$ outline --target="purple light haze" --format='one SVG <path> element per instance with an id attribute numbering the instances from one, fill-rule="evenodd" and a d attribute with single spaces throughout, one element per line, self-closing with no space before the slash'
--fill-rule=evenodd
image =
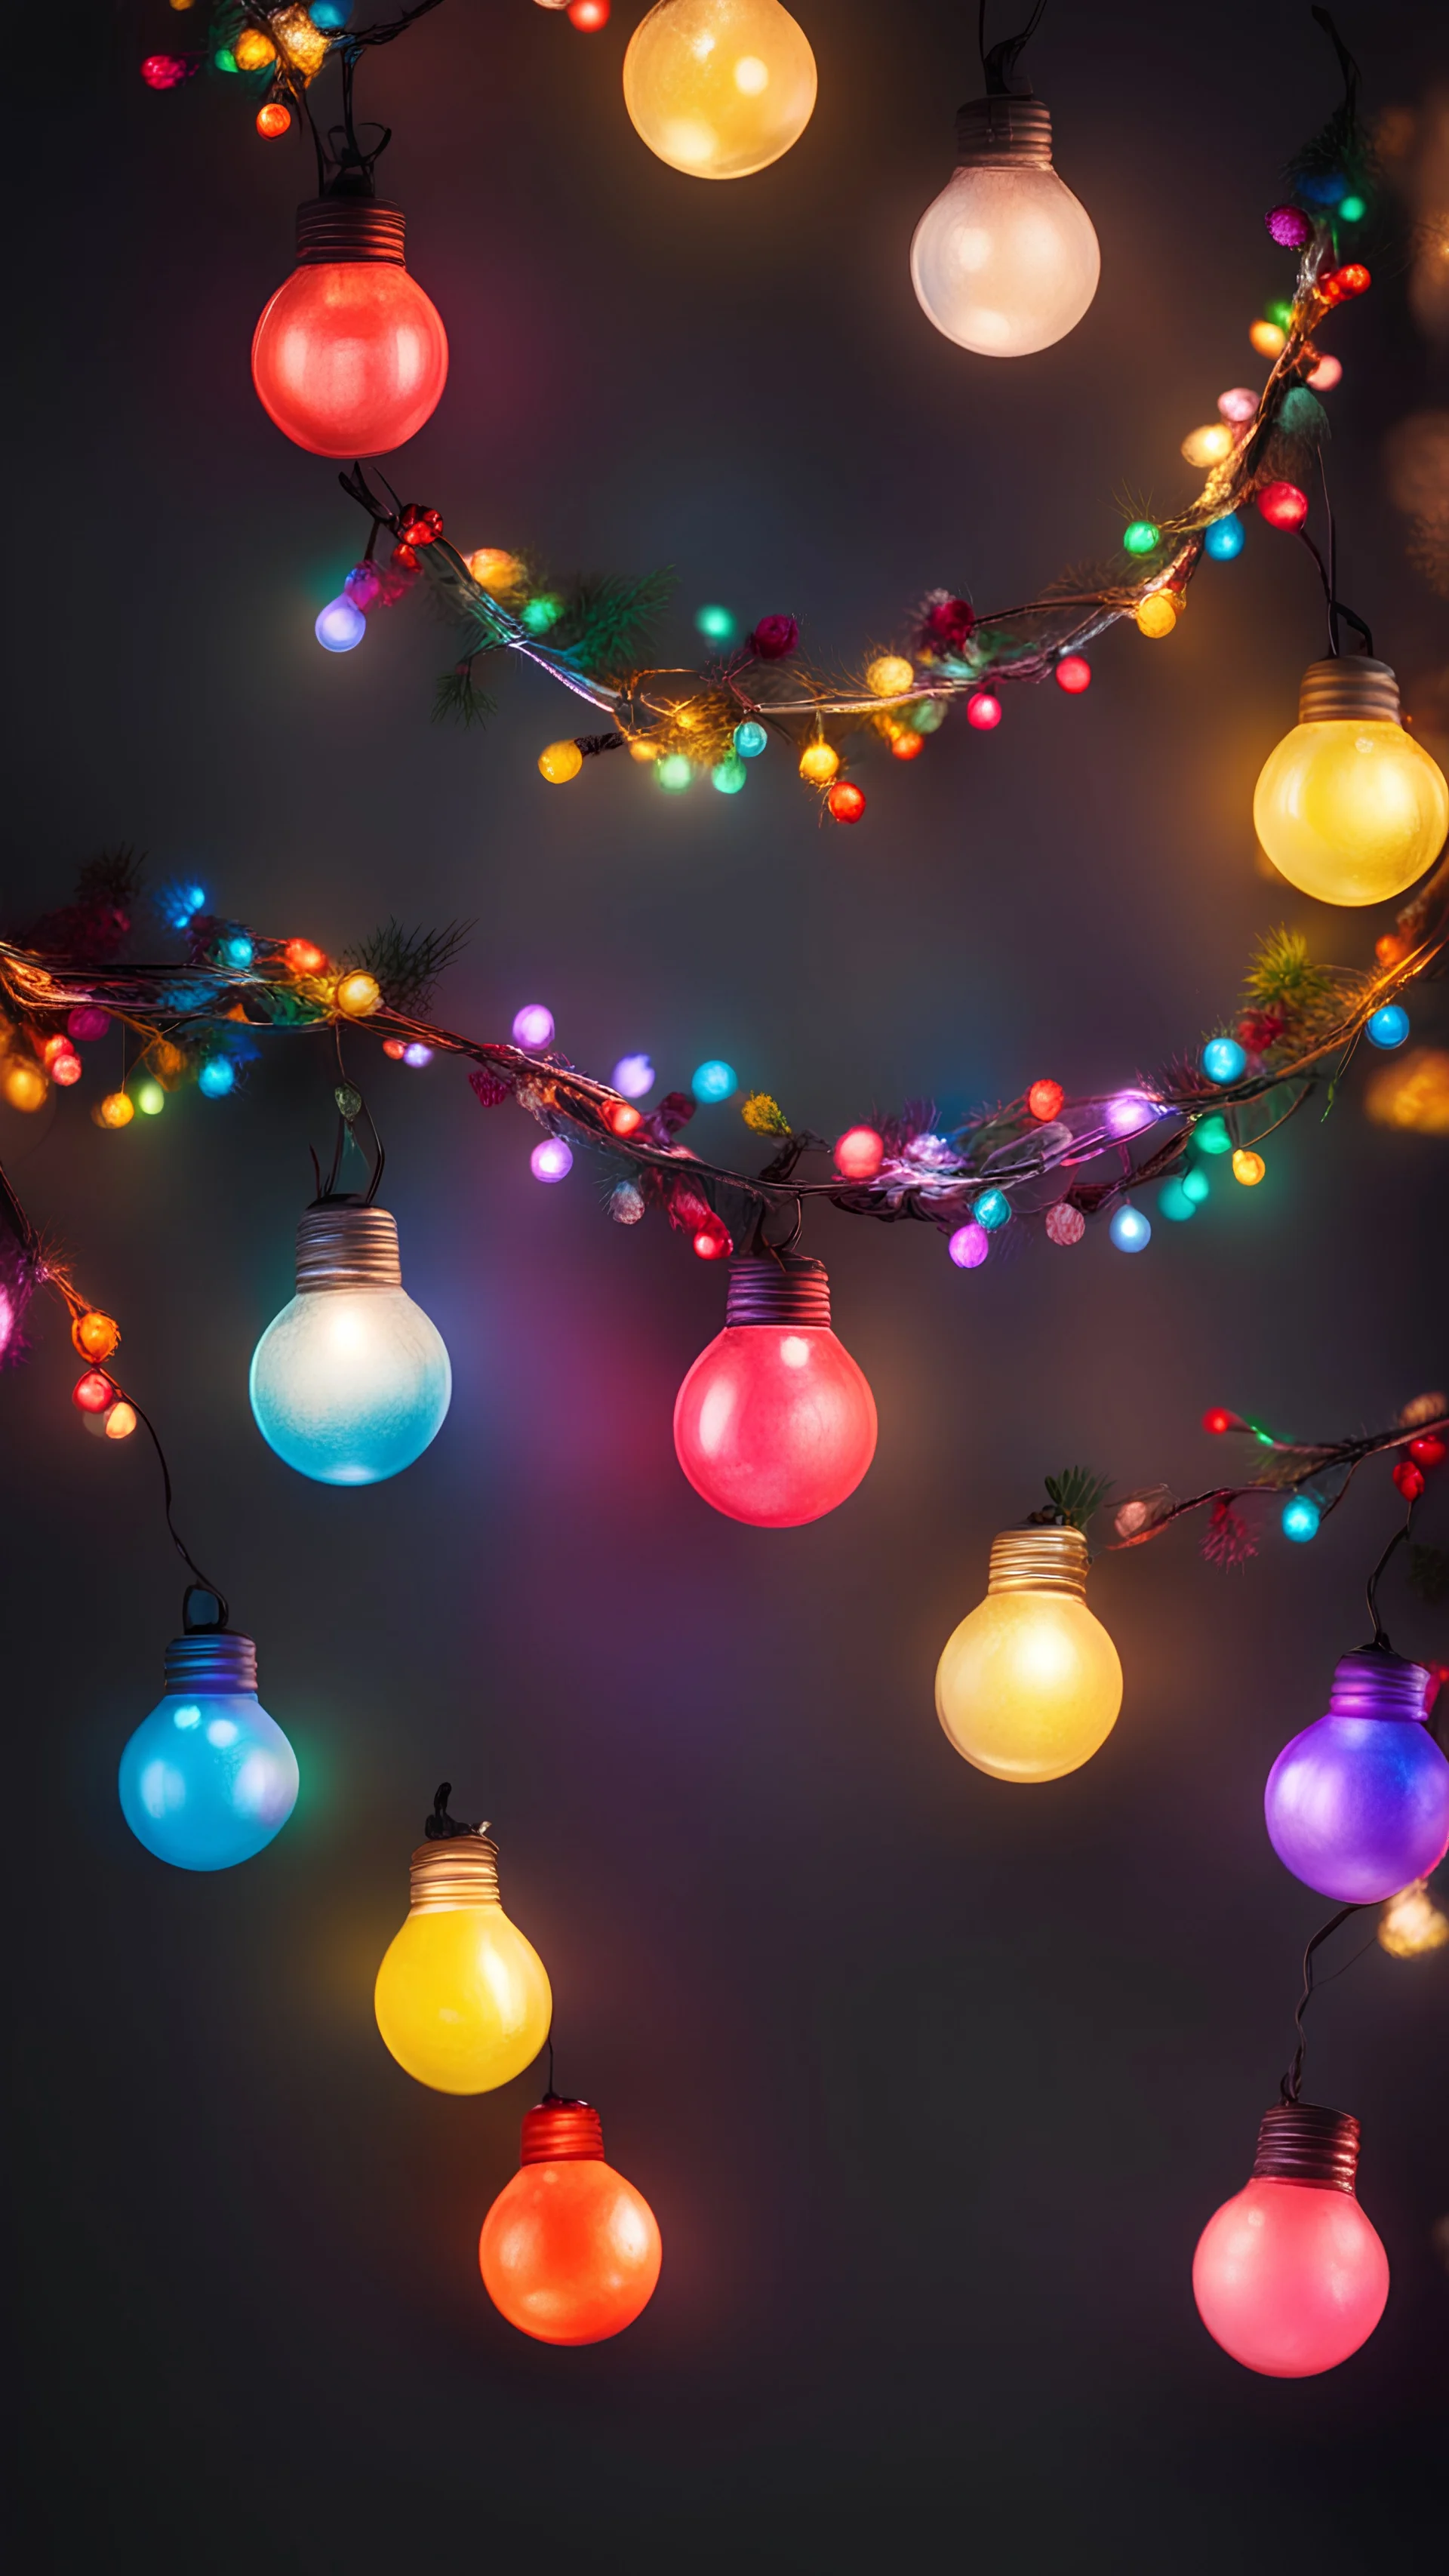
<path id="1" fill-rule="evenodd" d="M 1307 1886 L 1341 1903 L 1378 1904 L 1435 1868 L 1449 1847 L 1449 1763 L 1424 1725 L 1427 1672 L 1389 1653 L 1364 1650 L 1341 1659 L 1336 1669 L 1329 1713 L 1294 1738 L 1272 1766 L 1265 1793 L 1266 1825 L 1275 1850 L 1287 1868 Z"/>
<path id="2" fill-rule="evenodd" d="M 566 1178 L 573 1165 L 573 1154 L 567 1142 L 559 1137 L 549 1137 L 534 1148 L 530 1158 L 531 1169 L 536 1179 L 545 1183 L 557 1183 Z"/>
<path id="3" fill-rule="evenodd" d="M 539 1051 L 551 1045 L 555 1032 L 554 1017 L 545 1005 L 535 1004 L 521 1007 L 511 1024 L 514 1044 L 532 1051 Z"/>
<path id="4" fill-rule="evenodd" d="M 1146 1129 L 1162 1112 L 1162 1104 L 1141 1092 L 1127 1091 L 1110 1097 L 1104 1105 L 1104 1124 L 1114 1136 L 1125 1137 Z"/>

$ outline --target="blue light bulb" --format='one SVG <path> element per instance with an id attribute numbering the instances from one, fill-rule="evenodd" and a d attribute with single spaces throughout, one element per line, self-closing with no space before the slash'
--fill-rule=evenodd
<path id="1" fill-rule="evenodd" d="M 1197 1207 L 1197 1195 L 1188 1192 L 1183 1179 L 1175 1176 L 1164 1181 L 1157 1194 L 1157 1207 L 1163 1216 L 1174 1222 L 1186 1221 L 1195 1215 Z"/>
<path id="2" fill-rule="evenodd" d="M 1000 1189 L 992 1188 L 980 1195 L 973 1204 L 972 1213 L 976 1223 L 990 1233 L 1007 1224 L 1012 1212 L 1010 1202 Z"/>
<path id="3" fill-rule="evenodd" d="M 154 1856 L 178 1868 L 203 1872 L 227 1868 L 251 1858 L 272 1840 L 292 1813 L 299 1787 L 297 1760 L 283 1731 L 258 1702 L 255 1645 L 246 1637 L 221 1629 L 189 1632 L 167 1646 L 164 1672 L 165 1694 L 129 1740 L 121 1757 L 118 1793 L 130 1831 Z"/>
<path id="4" fill-rule="evenodd" d="M 218 1056 L 205 1061 L 198 1074 L 198 1088 L 208 1098 L 222 1098 L 233 1089 L 235 1078 L 235 1067 L 230 1057 Z"/>
<path id="5" fill-rule="evenodd" d="M 760 756 L 768 746 L 768 734 L 764 725 L 753 719 L 746 719 L 736 726 L 733 737 L 734 749 L 741 758 L 748 760 Z"/>
<path id="6" fill-rule="evenodd" d="M 716 1059 L 704 1062 L 696 1069 L 690 1084 L 696 1100 L 706 1103 L 716 1103 L 729 1099 L 737 1089 L 737 1078 L 734 1068 L 724 1061 Z"/>
<path id="7" fill-rule="evenodd" d="M 292 1468 L 313 1479 L 335 1485 L 362 1485 L 384 1480 L 412 1464 L 432 1442 L 446 1415 L 451 1397 L 451 1369 L 446 1347 L 431 1320 L 403 1291 L 395 1221 L 381 1209 L 333 1199 L 308 1209 L 297 1227 L 297 1295 L 264 1331 L 251 1361 L 250 1392 L 254 1416 L 268 1445 Z"/>
<path id="8" fill-rule="evenodd" d="M 1383 1050 L 1393 1049 L 1403 1044 L 1409 1034 L 1410 1023 L 1407 1011 L 1400 1005 L 1392 1003 L 1383 1006 L 1372 1014 L 1366 1023 L 1366 1033 L 1371 1043 Z"/>
<path id="9" fill-rule="evenodd" d="M 1320 1526 L 1321 1514 L 1318 1506 L 1308 1496 L 1300 1495 L 1292 1498 L 1284 1505 L 1281 1516 L 1281 1525 L 1285 1536 L 1292 1541 L 1307 1542 L 1315 1536 Z"/>
<path id="10" fill-rule="evenodd" d="M 1236 1040 L 1221 1036 L 1209 1041 L 1202 1049 L 1201 1058 L 1202 1069 L 1212 1082 L 1222 1085 L 1232 1084 L 1240 1078 L 1246 1067 L 1246 1050 Z"/>
<path id="11" fill-rule="evenodd" d="M 1242 552 L 1245 542 L 1245 529 L 1237 513 L 1229 512 L 1210 524 L 1206 531 L 1204 541 L 1206 553 L 1213 559 L 1219 561 L 1232 561 Z"/>
<path id="12" fill-rule="evenodd" d="M 1109 1229 L 1111 1239 L 1116 1248 L 1126 1253 L 1139 1253 L 1151 1241 L 1151 1222 L 1134 1206 L 1127 1204 L 1119 1208 L 1112 1217 Z"/>
<path id="13" fill-rule="evenodd" d="M 367 630 L 367 619 L 352 599 L 341 594 L 323 607 L 315 622 L 314 631 L 319 643 L 330 653 L 346 653 L 355 648 L 363 639 Z"/>
<path id="14" fill-rule="evenodd" d="M 746 782 L 748 771 L 743 759 L 732 756 L 713 767 L 711 774 L 712 784 L 719 793 L 732 795 L 740 791 Z"/>

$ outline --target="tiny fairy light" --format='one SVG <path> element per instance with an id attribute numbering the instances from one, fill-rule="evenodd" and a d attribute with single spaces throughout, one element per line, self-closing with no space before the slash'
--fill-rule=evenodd
<path id="1" fill-rule="evenodd" d="M 746 760 L 758 758 L 767 749 L 769 737 L 764 725 L 754 719 L 745 719 L 735 727 L 733 735 L 733 747 L 739 757 Z"/>
<path id="2" fill-rule="evenodd" d="M 978 1223 L 973 1222 L 958 1228 L 950 1237 L 947 1247 L 951 1261 L 960 1268 L 974 1269 L 986 1261 L 990 1250 L 990 1238 L 988 1232 Z"/>
<path id="3" fill-rule="evenodd" d="M 1225 419 L 1194 429 L 1182 442 L 1180 451 L 1185 460 L 1196 468 L 1202 469 L 1221 463 L 1232 454 L 1235 441 L 1232 426 Z"/>
<path id="4" fill-rule="evenodd" d="M 559 1137 L 549 1137 L 534 1147 L 530 1157 L 530 1167 L 535 1178 L 546 1184 L 555 1184 L 564 1180 L 572 1170 L 574 1157 L 571 1149 L 565 1140 Z"/>
<path id="5" fill-rule="evenodd" d="M 836 1167 L 846 1179 L 861 1181 L 872 1179 L 881 1168 L 885 1152 L 884 1140 L 874 1128 L 860 1126 L 847 1131 L 838 1139 L 834 1150 Z"/>
<path id="6" fill-rule="evenodd" d="M 696 1099 L 703 1103 L 716 1104 L 730 1099 L 737 1088 L 737 1076 L 733 1067 L 721 1059 L 709 1059 L 697 1067 L 691 1079 L 691 1088 Z"/>
<path id="7" fill-rule="evenodd" d="M 1245 1187 L 1256 1187 L 1265 1178 L 1266 1166 L 1264 1158 L 1255 1151 L 1245 1148 L 1237 1148 L 1232 1155 L 1231 1167 L 1234 1178 Z"/>
<path id="8" fill-rule="evenodd" d="M 1386 1051 L 1396 1049 L 1405 1043 L 1410 1033 L 1410 1021 L 1407 1011 L 1399 1004 L 1388 1004 L 1373 1013 L 1365 1023 L 1365 1035 L 1375 1047 Z"/>
<path id="9" fill-rule="evenodd" d="M 561 784 L 570 782 L 580 774 L 584 764 L 584 756 L 577 742 L 572 739 L 561 739 L 547 745 L 538 757 L 537 766 L 541 775 L 548 783 Z"/>
<path id="10" fill-rule="evenodd" d="M 314 628 L 317 640 L 328 653 L 344 654 L 353 650 L 365 638 L 368 620 L 354 600 L 344 594 L 332 600 L 319 612 Z"/>
<path id="11" fill-rule="evenodd" d="M 828 811 L 837 823 L 854 824 L 864 816 L 867 801 L 863 791 L 851 780 L 838 780 L 829 790 L 826 801 Z"/>
<path id="12" fill-rule="evenodd" d="M 1204 534 L 1204 548 L 1209 557 L 1216 561 L 1226 562 L 1234 560 L 1242 553 L 1245 543 L 1245 531 L 1242 521 L 1235 512 L 1228 512 L 1210 524 Z"/>
<path id="13" fill-rule="evenodd" d="M 1151 554 L 1161 543 L 1161 530 L 1158 524 L 1146 519 L 1139 518 L 1129 523 L 1123 533 L 1122 543 L 1125 551 L 1136 558 Z"/>
<path id="14" fill-rule="evenodd" d="M 1151 640 L 1161 640 L 1173 632 L 1178 621 L 1179 609 L 1166 590 L 1150 593 L 1138 606 L 1135 612 L 1135 622 L 1140 634 Z"/>
<path id="15" fill-rule="evenodd" d="M 1281 531 L 1293 532 L 1303 527 L 1308 515 L 1308 498 L 1301 489 L 1290 482 L 1281 480 L 1268 483 L 1256 494 L 1256 505 L 1260 514 L 1269 525 Z"/>
<path id="16" fill-rule="evenodd" d="M 535 1003 L 521 1007 L 514 1016 L 511 1031 L 514 1044 L 531 1052 L 541 1052 L 551 1046 L 555 1035 L 555 1022 L 553 1014 L 545 1005 Z"/>
<path id="17" fill-rule="evenodd" d="M 1033 1118 L 1043 1123 L 1055 1120 L 1064 1104 L 1065 1096 L 1063 1085 L 1050 1078 L 1042 1078 L 1032 1083 L 1027 1092 L 1027 1106 Z"/>
<path id="18" fill-rule="evenodd" d="M 915 680 L 914 666 L 902 656 L 887 654 L 878 657 L 871 662 L 866 673 L 867 687 L 880 698 L 902 697 L 910 692 Z"/>
<path id="19" fill-rule="evenodd" d="M 1264 319 L 1258 319 L 1251 324 L 1248 335 L 1252 346 L 1259 355 L 1270 360 L 1275 360 L 1281 356 L 1287 344 L 1285 332 L 1276 324 Z"/>
<path id="20" fill-rule="evenodd" d="M 1221 1086 L 1233 1085 L 1241 1078 L 1246 1066 L 1246 1050 L 1237 1040 L 1219 1036 L 1209 1041 L 1202 1050 L 1201 1059 L 1202 1068 L 1209 1080 Z"/>
<path id="21" fill-rule="evenodd" d="M 1321 1521 L 1320 1507 L 1307 1495 L 1296 1495 L 1285 1504 L 1279 1520 L 1284 1536 L 1297 1543 L 1306 1543 L 1316 1537 Z"/>
<path id="22" fill-rule="evenodd" d="M 1053 675 L 1059 687 L 1066 693 L 1073 696 L 1083 694 L 1091 684 L 1091 666 L 1083 655 L 1071 653 L 1063 656 L 1055 663 Z"/>
<path id="23" fill-rule="evenodd" d="M 1124 1204 L 1114 1214 L 1110 1222 L 1109 1231 L 1111 1241 L 1118 1250 L 1130 1254 L 1141 1252 L 1151 1240 L 1152 1230 L 1150 1222 L 1142 1212 L 1130 1204 Z"/>
<path id="24" fill-rule="evenodd" d="M 993 730 L 1001 723 L 1003 710 L 999 698 L 991 691 L 982 689 L 975 692 L 967 701 L 965 717 L 974 730 Z"/>
<path id="25" fill-rule="evenodd" d="M 1434 1900 L 1426 1879 L 1420 1878 L 1388 1899 L 1382 1907 L 1377 1936 L 1380 1947 L 1390 1956 L 1403 1959 L 1429 1954 L 1449 1943 L 1449 1918 Z"/>
<path id="26" fill-rule="evenodd" d="M 840 765 L 839 755 L 832 745 L 822 738 L 817 738 L 806 745 L 801 754 L 798 766 L 800 776 L 810 784 L 825 785 L 834 779 Z"/>
<path id="27" fill-rule="evenodd" d="M 96 1115 L 99 1123 L 109 1130 L 119 1130 L 129 1125 L 135 1114 L 135 1107 L 129 1095 L 123 1089 L 107 1093 L 99 1103 Z"/>
<path id="28" fill-rule="evenodd" d="M 375 1012 L 381 1004 L 381 990 L 376 978 L 365 969 L 354 969 L 343 975 L 337 982 L 335 996 L 338 1009 L 349 1018 L 365 1018 Z"/>

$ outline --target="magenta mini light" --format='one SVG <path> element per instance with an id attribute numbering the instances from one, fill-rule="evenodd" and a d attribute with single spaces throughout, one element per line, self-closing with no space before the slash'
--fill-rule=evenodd
<path id="1" fill-rule="evenodd" d="M 1268 1834 L 1281 1861 L 1304 1884 L 1341 1903 L 1380 1903 L 1433 1870 L 1449 1849 L 1449 1762 L 1426 1728 L 1430 1673 L 1381 1646 L 1344 1655 L 1336 1665 L 1328 1713 L 1291 1740 L 1272 1767 L 1264 1794 Z"/>

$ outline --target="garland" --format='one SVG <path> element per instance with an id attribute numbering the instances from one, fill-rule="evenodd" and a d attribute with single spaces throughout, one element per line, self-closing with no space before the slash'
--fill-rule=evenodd
<path id="1" fill-rule="evenodd" d="M 697 1155 L 679 1140 L 699 1104 L 694 1094 L 671 1090 L 651 1112 L 553 1051 L 550 1015 L 519 1014 L 512 1041 L 471 1039 L 425 1018 L 432 986 L 467 934 L 457 923 L 439 932 L 405 932 L 394 922 L 338 963 L 307 938 L 270 938 L 208 911 L 199 886 L 163 888 L 157 908 L 186 941 L 181 962 L 121 963 L 139 890 L 139 864 L 126 850 L 90 863 L 71 905 L 34 926 L 26 946 L 0 941 L 0 1096 L 30 1111 L 82 1078 L 81 1050 L 119 1021 L 133 1053 L 129 1079 L 95 1105 L 97 1123 L 119 1130 L 187 1084 L 216 1099 L 239 1088 L 264 1032 L 333 1032 L 339 1051 L 343 1026 L 369 1029 L 392 1056 L 420 1064 L 439 1052 L 463 1057 L 485 1108 L 513 1098 L 547 1133 L 533 1160 L 540 1179 L 562 1179 L 579 1145 L 625 1164 L 609 1198 L 615 1221 L 633 1224 L 655 1205 L 706 1260 L 764 1243 L 767 1220 L 822 1197 L 846 1214 L 928 1222 L 947 1234 L 958 1266 L 978 1268 L 1005 1232 L 1038 1225 L 1060 1247 L 1080 1242 L 1090 1217 L 1108 1216 L 1120 1249 L 1141 1250 L 1153 1231 L 1130 1194 L 1156 1183 L 1163 1213 L 1180 1220 L 1208 1193 L 1200 1157 L 1230 1155 L 1235 1178 L 1251 1187 L 1265 1176 L 1261 1144 L 1325 1085 L 1329 1105 L 1365 1030 L 1394 1046 L 1409 1030 L 1397 997 L 1435 968 L 1449 942 L 1449 859 L 1404 910 L 1366 972 L 1315 964 L 1300 933 L 1278 930 L 1264 940 L 1250 971 L 1229 1061 L 1242 1063 L 1233 1080 L 1213 1080 L 1214 1042 L 1111 1094 L 1071 1098 L 1054 1078 L 942 1129 L 930 1104 L 913 1104 L 881 1125 L 849 1128 L 833 1149 L 759 1089 L 744 1096 L 742 1121 L 774 1149 L 758 1173 L 739 1171 Z M 364 1109 L 363 1097 L 343 1074 L 337 1103 L 349 1131 Z"/>

